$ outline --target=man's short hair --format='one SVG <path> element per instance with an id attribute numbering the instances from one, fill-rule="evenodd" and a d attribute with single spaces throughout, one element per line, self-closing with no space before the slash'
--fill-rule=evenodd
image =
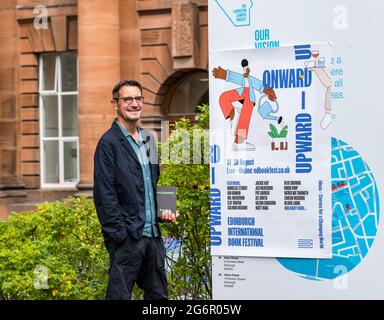
<path id="1" fill-rule="evenodd" d="M 117 99 L 120 97 L 119 92 L 122 87 L 127 86 L 134 86 L 139 88 L 142 95 L 142 87 L 140 83 L 135 80 L 121 80 L 115 85 L 112 91 L 112 95 L 113 99 Z"/>

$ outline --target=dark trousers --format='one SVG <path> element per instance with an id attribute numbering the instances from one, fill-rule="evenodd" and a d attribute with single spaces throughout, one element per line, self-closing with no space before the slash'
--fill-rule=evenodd
<path id="1" fill-rule="evenodd" d="M 122 243 L 117 244 L 107 241 L 105 243 L 110 256 L 109 282 L 108 283 L 106 295 L 106 300 L 130 300 L 135 281 L 139 287 L 144 290 L 144 300 L 159 300 L 168 298 L 166 273 L 164 268 L 165 250 L 164 245 L 161 237 L 143 237 L 139 241 L 128 236 Z"/>

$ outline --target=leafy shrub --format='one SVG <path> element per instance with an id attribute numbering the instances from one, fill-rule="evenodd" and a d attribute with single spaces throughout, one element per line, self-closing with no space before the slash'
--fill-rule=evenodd
<path id="1" fill-rule="evenodd" d="M 182 119 L 174 124 L 172 132 L 167 142 L 160 145 L 160 149 L 169 148 L 171 156 L 168 164 L 162 165 L 159 185 L 177 186 L 177 209 L 180 215 L 177 224 L 161 224 L 163 236 L 173 236 L 180 241 L 180 257 L 175 261 L 167 261 L 172 267 L 168 273 L 169 295 L 171 299 L 211 299 L 211 268 L 209 225 L 209 181 L 208 136 L 206 128 L 208 124 L 208 105 L 198 107 L 200 111 L 197 117 L 197 123 L 193 124 L 188 119 Z"/>
<path id="2" fill-rule="evenodd" d="M 99 224 L 93 203 L 85 198 L 71 198 L 67 203 L 58 201 L 38 205 L 37 212 L 21 212 L 10 216 L 8 220 L 0 222 L 0 299 L 104 299 L 107 281 L 108 261 L 108 255 L 105 249 Z"/>

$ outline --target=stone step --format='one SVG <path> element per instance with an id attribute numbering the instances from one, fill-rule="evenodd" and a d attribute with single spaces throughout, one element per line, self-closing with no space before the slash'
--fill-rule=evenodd
<path id="1" fill-rule="evenodd" d="M 14 213 L 20 212 L 23 211 L 35 211 L 37 210 L 36 203 L 17 203 L 9 205 L 8 209 L 9 215 L 12 215 Z"/>
<path id="2" fill-rule="evenodd" d="M 38 210 L 37 209 L 35 204 L 47 202 L 52 202 L 56 200 L 62 201 L 63 200 L 68 200 L 68 197 L 72 195 L 77 197 L 81 196 L 85 196 L 88 198 L 92 198 L 92 190 L 62 189 L 58 190 L 54 189 L 25 189 L 21 190 L 1 190 L 0 207 L 0 219 L 4 221 L 11 212 L 30 211 Z"/>
<path id="3" fill-rule="evenodd" d="M 60 200 L 67 197 L 68 196 L 73 194 L 77 191 L 76 189 L 56 190 L 49 190 L 40 189 L 36 190 L 30 190 L 27 192 L 26 201 L 31 203 L 36 202 L 51 202 L 55 200 Z"/>
<path id="4" fill-rule="evenodd" d="M 25 198 L 27 195 L 27 191 L 23 190 L 3 190 L 1 191 L 0 192 L 0 198 L 6 199 L 7 198 Z"/>

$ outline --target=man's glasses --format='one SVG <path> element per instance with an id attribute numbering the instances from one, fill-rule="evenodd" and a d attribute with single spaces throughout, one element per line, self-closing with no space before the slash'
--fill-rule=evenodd
<path id="1" fill-rule="evenodd" d="M 129 105 L 133 102 L 134 99 L 137 103 L 138 104 L 143 104 L 144 100 L 144 97 L 142 96 L 138 96 L 136 97 L 126 97 L 114 98 L 117 100 L 124 100 L 122 101 Z"/>

